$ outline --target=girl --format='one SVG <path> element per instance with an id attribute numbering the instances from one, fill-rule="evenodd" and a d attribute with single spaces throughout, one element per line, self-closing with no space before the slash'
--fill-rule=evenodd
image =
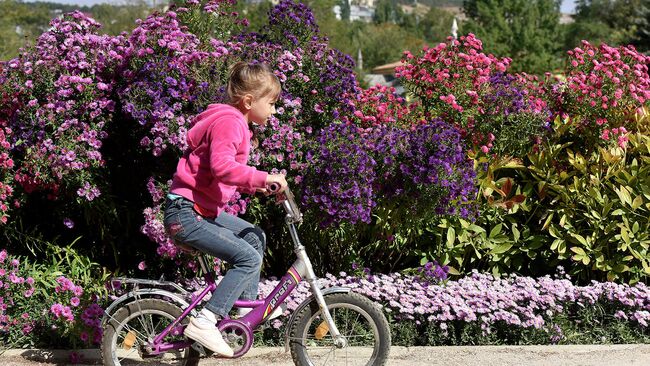
<path id="1" fill-rule="evenodd" d="M 227 89 L 230 104 L 211 104 L 204 112 L 197 116 L 196 122 L 187 135 L 188 149 L 178 163 L 166 204 L 164 222 L 167 232 L 176 241 L 190 246 L 226 261 L 232 265 L 198 317 L 191 318 L 184 334 L 214 352 L 227 357 L 232 357 L 233 351 L 223 339 L 216 326 L 219 320 L 227 315 L 237 298 L 256 300 L 261 266 L 266 244 L 264 232 L 260 228 L 222 211 L 236 190 L 246 193 L 264 192 L 271 183 L 278 183 L 282 192 L 287 185 L 284 175 L 267 173 L 247 165 L 251 143 L 250 123 L 266 126 L 268 118 L 275 113 L 275 102 L 279 96 L 281 88 L 279 81 L 267 65 L 239 62 L 231 68 Z"/>

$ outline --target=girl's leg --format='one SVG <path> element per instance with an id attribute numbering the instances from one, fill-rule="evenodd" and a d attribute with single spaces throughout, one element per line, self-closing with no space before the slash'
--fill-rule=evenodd
<path id="1" fill-rule="evenodd" d="M 241 237 L 223 226 L 217 225 L 215 221 L 206 219 L 196 213 L 193 209 L 193 203 L 183 199 L 177 199 L 168 204 L 165 214 L 165 226 L 174 239 L 226 261 L 233 266 L 226 274 L 206 305 L 207 309 L 222 317 L 226 316 L 235 302 L 245 290 L 249 289 L 251 281 L 258 278 L 262 262 L 262 257 L 258 250 Z"/>
<path id="2" fill-rule="evenodd" d="M 259 254 L 262 259 L 264 257 L 266 246 L 266 236 L 264 232 L 261 228 L 250 223 L 238 217 L 223 212 L 216 218 L 215 223 L 220 226 L 231 231 L 237 236 L 243 239 L 253 247 Z M 239 298 L 247 300 L 253 300 L 257 299 L 258 293 L 258 286 L 260 278 L 261 266 L 260 268 L 250 281 L 249 284 Z"/>

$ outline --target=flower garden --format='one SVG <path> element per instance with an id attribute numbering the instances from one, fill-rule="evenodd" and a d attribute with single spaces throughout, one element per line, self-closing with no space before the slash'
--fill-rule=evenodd
<path id="1" fill-rule="evenodd" d="M 97 33 L 101 25 L 78 11 L 53 20 L 50 29 L 15 59 L 0 63 L 0 229 L 0 340 L 13 347 L 93 347 L 101 338 L 101 311 L 114 295 L 106 284 L 113 275 L 175 279 L 193 289 L 196 263 L 176 249 L 163 230 L 161 204 L 194 115 L 225 98 L 224 82 L 229 65 L 241 59 L 270 63 L 284 86 L 276 113 L 266 128 L 258 131 L 262 141 L 249 162 L 263 170 L 285 173 L 306 214 L 300 233 L 319 273 L 326 273 L 323 286 L 349 286 L 382 304 L 392 323 L 394 345 L 601 343 L 646 342 L 650 337 L 650 290 L 646 285 L 650 271 L 650 95 L 649 58 L 629 46 L 593 45 L 585 41 L 567 54 L 566 67 L 560 72 L 535 75 L 509 73 L 510 58 L 483 54 L 481 40 L 469 34 L 414 53 L 406 52 L 396 75 L 408 91 L 407 99 L 382 86 L 360 87 L 351 57 L 331 48 L 308 7 L 292 0 L 282 0 L 269 13 L 267 26 L 253 30 L 228 0 L 187 0 L 185 4 L 139 21 L 131 32 L 113 37 Z M 270 239 L 261 292 L 269 292 L 291 259 L 288 233 L 283 231 L 281 210 L 269 198 L 236 196 L 227 210 L 262 225 Z M 266 331 L 265 343 L 281 341 L 282 318 Z M 306 287 L 290 299 L 289 312 L 306 293 Z"/>

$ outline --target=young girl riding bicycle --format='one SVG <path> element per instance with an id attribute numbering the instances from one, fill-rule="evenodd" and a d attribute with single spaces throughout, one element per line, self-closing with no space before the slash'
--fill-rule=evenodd
<path id="1" fill-rule="evenodd" d="M 231 68 L 227 89 L 229 104 L 212 104 L 196 118 L 194 125 L 187 134 L 188 149 L 179 161 L 165 205 L 164 225 L 167 231 L 174 240 L 219 258 L 229 263 L 232 267 L 225 275 L 198 317 L 192 319 L 183 334 L 216 353 L 228 357 L 233 357 L 233 351 L 223 339 L 216 326 L 219 320 L 227 316 L 237 299 L 253 300 L 257 298 L 259 277 L 266 244 L 265 234 L 260 228 L 242 219 L 224 212 L 224 207 L 236 191 L 252 194 L 259 192 L 265 193 L 271 184 L 280 186 L 280 193 L 288 186 L 283 174 L 270 174 L 247 165 L 253 135 L 250 128 L 252 124 L 264 126 L 275 111 L 274 105 L 280 94 L 281 84 L 267 64 L 239 62 Z"/>

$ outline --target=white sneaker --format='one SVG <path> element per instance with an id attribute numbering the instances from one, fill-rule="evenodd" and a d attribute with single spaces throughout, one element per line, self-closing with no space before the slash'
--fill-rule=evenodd
<path id="1" fill-rule="evenodd" d="M 271 313 L 271 315 L 265 320 L 271 320 L 277 318 L 283 314 L 286 309 L 286 304 L 283 303 Z M 237 318 L 241 318 L 249 313 L 254 309 L 250 308 L 237 308 Z"/>
<path id="2" fill-rule="evenodd" d="M 189 338 L 197 342 L 214 352 L 225 357 L 233 357 L 234 353 L 232 349 L 223 339 L 221 333 L 215 325 L 208 326 L 192 317 L 191 316 L 189 325 L 185 328 L 184 335 Z"/>

